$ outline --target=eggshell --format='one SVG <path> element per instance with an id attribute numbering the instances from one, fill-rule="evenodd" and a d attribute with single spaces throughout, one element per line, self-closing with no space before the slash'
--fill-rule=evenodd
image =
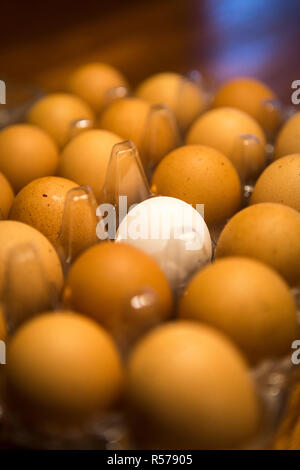
<path id="1" fill-rule="evenodd" d="M 102 106 L 106 104 L 106 98 L 107 94 L 111 88 L 122 86 L 129 87 L 125 78 L 116 68 L 104 63 L 97 62 L 93 63 L 89 63 L 79 67 L 73 71 L 68 80 L 67 85 L 67 90 L 75 95 L 79 96 L 83 100 L 90 105 L 90 106 L 95 112 L 99 112 Z"/>
<path id="2" fill-rule="evenodd" d="M 42 98 L 36 103 L 32 107 L 29 111 L 27 118 L 29 123 L 36 125 L 44 130 L 52 137 L 59 147 L 61 147 L 68 141 L 70 134 L 70 129 L 73 122 L 82 119 L 94 120 L 94 116 L 92 111 L 88 105 L 78 97 L 71 94 L 63 93 L 53 93 Z"/>
<path id="3" fill-rule="evenodd" d="M 114 100 L 111 104 L 107 106 L 101 115 L 98 123 L 100 128 L 106 129 L 114 133 L 123 137 L 123 140 L 132 140 L 140 153 L 141 158 L 145 165 L 153 166 L 168 152 L 175 147 L 177 140 L 176 129 L 173 129 L 172 115 L 169 119 L 161 116 L 161 112 L 153 118 L 153 110 L 148 102 L 138 98 L 130 97 L 132 98 L 126 98 Z"/>
<path id="4" fill-rule="evenodd" d="M 128 245 L 103 242 L 85 251 L 74 263 L 69 270 L 66 280 L 63 298 L 64 304 L 95 319 L 116 335 L 126 326 L 126 322 L 131 320 L 126 318 L 126 313 L 131 304 L 133 297 L 146 293 L 153 294 L 155 302 L 154 310 L 150 309 L 150 314 L 158 320 L 166 319 L 171 313 L 172 301 L 170 288 L 164 274 L 156 263 L 150 256 L 138 249 Z"/>
<path id="5" fill-rule="evenodd" d="M 13 202 L 14 198 L 14 193 L 12 188 L 9 182 L 5 176 L 1 173 L 0 174 L 0 218 L 7 219 L 9 211 Z"/>
<path id="6" fill-rule="evenodd" d="M 275 149 L 274 158 L 277 159 L 282 157 L 288 155 L 296 153 L 300 153 L 300 112 L 298 112 L 288 119 L 288 120 L 283 126 L 280 131 L 277 137 L 275 144 Z"/>
<path id="7" fill-rule="evenodd" d="M 234 257 L 228 257 L 216 261 L 196 274 L 189 284 L 179 303 L 179 317 L 198 321 L 209 324 L 227 334 L 240 347 L 251 362 L 255 362 L 267 359 L 279 357 L 290 352 L 292 342 L 297 336 L 298 331 L 297 318 L 297 308 L 289 287 L 280 276 L 266 265 L 250 258 Z"/>
<path id="8" fill-rule="evenodd" d="M 141 152 L 143 149 L 143 141 L 145 133 L 146 122 L 150 111 L 150 104 L 141 99 L 132 97 L 134 98 L 126 98 L 113 101 L 104 111 L 100 117 L 99 122 L 100 128 L 106 129 L 118 135 L 122 136 L 124 140 L 128 139 L 133 141 Z"/>
<path id="9" fill-rule="evenodd" d="M 123 242 L 137 247 L 149 254 L 156 260 L 174 289 L 185 283 L 192 273 L 199 269 L 211 260 L 212 252 L 212 246 L 209 231 L 199 212 L 181 200 L 168 197 L 155 197 L 146 200 L 134 207 L 122 221 L 118 229 L 116 237 L 116 242 Z"/>
<path id="10" fill-rule="evenodd" d="M 300 214 L 295 210 L 285 205 L 274 203 L 261 203 L 247 207 L 235 215 L 226 225 L 221 234 L 217 244 L 215 255 L 218 258 L 226 256 L 245 256 L 257 259 L 269 265 L 279 272 L 287 281 L 290 285 L 298 285 L 300 282 Z"/>
<path id="11" fill-rule="evenodd" d="M 278 99 L 274 92 L 265 84 L 259 80 L 248 77 L 239 77 L 230 80 L 221 85 L 214 96 L 213 107 L 233 107 L 244 111 L 257 120 L 266 132 L 275 132 L 280 122 L 280 118 L 278 113 L 271 120 L 269 115 L 264 110 L 264 102 L 267 100 L 276 100 Z"/>
<path id="12" fill-rule="evenodd" d="M 52 243 L 55 243 L 59 234 L 61 226 L 67 192 L 78 185 L 74 182 L 63 178 L 53 176 L 36 179 L 24 187 L 16 196 L 10 212 L 10 219 L 25 223 L 35 228 L 45 235 Z"/>
<path id="13" fill-rule="evenodd" d="M 89 185 L 92 189 L 96 198 L 100 203 L 100 196 L 103 185 L 105 181 L 107 169 L 113 146 L 118 143 L 123 141 L 123 138 L 109 131 L 95 129 L 82 132 L 68 143 L 63 150 L 60 159 L 58 174 L 66 178 L 76 181 L 79 185 Z"/>
<path id="14" fill-rule="evenodd" d="M 3 290 L 5 283 L 9 261 L 17 249 L 20 262 L 21 251 L 25 245 L 31 247 L 36 254 L 39 265 L 46 280 L 60 292 L 63 282 L 63 278 L 61 264 L 57 254 L 50 242 L 38 231 L 28 225 L 15 221 L 7 220 L 9 221 L 0 221 L 0 296 L 5 294 Z M 34 292 L 34 297 L 31 302 L 36 306 L 45 302 L 43 287 L 41 285 L 42 281 L 36 279 L 35 274 L 30 271 L 26 273 L 27 278 L 24 278 L 24 269 L 13 269 L 12 271 L 14 278 L 10 280 L 14 283 L 9 289 L 15 289 L 15 292 L 10 292 L 10 296 L 13 296 L 16 303 L 24 297 L 24 293 Z M 26 257 L 24 261 L 26 264 Z"/>
<path id="15" fill-rule="evenodd" d="M 91 320 L 79 314 L 69 311 L 58 311 L 54 312 L 45 312 L 26 323 L 15 333 L 10 342 L 7 353 L 7 387 L 10 394 L 18 400 L 18 406 L 22 405 L 23 411 L 28 414 L 47 415 L 52 419 L 62 419 L 66 417 L 80 417 L 87 418 L 92 414 L 106 410 L 117 403 L 122 390 L 123 374 L 121 363 L 117 350 L 111 338 L 101 327 Z"/>
<path id="16" fill-rule="evenodd" d="M 239 209 L 241 204 L 241 185 L 237 172 L 229 160 L 217 150 L 205 146 L 197 145 L 187 145 L 176 149 L 164 157 L 157 167 L 154 173 L 152 183 L 152 189 L 157 195 L 169 196 L 181 199 L 190 204 L 196 207 L 196 204 L 204 204 L 204 219 L 209 228 L 223 223 Z"/>
<path id="17" fill-rule="evenodd" d="M 174 73 L 160 73 L 148 78 L 140 84 L 136 91 L 136 95 L 152 104 L 166 104 L 173 111 L 179 125 L 179 126 L 183 131 L 187 129 L 193 120 L 204 110 L 206 103 L 204 92 L 197 85 L 180 74 Z"/>
<path id="18" fill-rule="evenodd" d="M 289 155 L 278 159 L 268 166 L 260 176 L 255 185 L 251 198 L 251 204 L 254 204 L 264 202 L 275 202 L 287 205 L 299 211 L 300 213 L 300 152 L 299 154 Z"/>
<path id="19" fill-rule="evenodd" d="M 41 129 L 35 126 L 27 124 L 18 124 L 4 128 L 0 133 L 0 169 L 10 182 L 16 192 L 31 181 L 39 177 L 53 175 L 56 171 L 58 160 L 58 150 L 53 140 Z"/>
<path id="20" fill-rule="evenodd" d="M 244 358 L 231 342 L 222 334 L 208 326 L 186 321 L 166 324 L 157 328 L 144 337 L 132 352 L 129 359 L 127 377 L 127 392 L 130 411 L 135 418 L 133 426 L 137 443 L 141 447 L 152 449 L 212 449 L 233 447 L 238 445 L 256 430 L 259 418 L 259 407 L 254 387 Z"/>
<path id="21" fill-rule="evenodd" d="M 259 125 L 251 116 L 240 110 L 227 107 L 229 108 L 220 108 L 211 110 L 199 117 L 189 130 L 186 140 L 187 144 L 199 144 L 208 146 L 216 149 L 228 157 L 232 162 L 240 175 L 246 179 L 253 179 L 258 176 L 266 164 L 265 149 L 266 142 L 263 130 Z M 250 154 L 246 155 L 247 149 L 244 150 L 239 141 L 242 135 L 250 134 L 259 139 L 260 145 L 252 149 Z"/>

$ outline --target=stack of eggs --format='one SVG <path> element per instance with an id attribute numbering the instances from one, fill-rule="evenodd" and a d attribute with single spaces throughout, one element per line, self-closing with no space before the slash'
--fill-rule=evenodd
<path id="1" fill-rule="evenodd" d="M 300 286 L 300 112 L 281 125 L 275 94 L 264 84 L 254 79 L 240 78 L 221 85 L 212 98 L 193 80 L 175 73 L 161 73 L 146 80 L 132 93 L 121 72 L 108 65 L 94 63 L 78 68 L 68 79 L 63 92 L 47 95 L 33 105 L 23 123 L 4 128 L 0 133 L 0 338 L 7 342 L 7 364 L 1 367 L 3 404 L 13 435 L 17 426 L 36 437 L 35 446 L 59 445 L 80 430 L 78 446 L 86 445 L 94 427 L 115 414 L 123 417 L 127 430 L 123 445 L 131 448 L 190 449 L 243 448 L 263 429 L 264 408 L 251 370 L 265 361 L 278 361 L 290 354 L 292 342 L 298 337 L 297 308 L 291 289 Z M 127 197 L 134 206 L 122 214 L 122 197 Z M 268 161 L 267 144 L 274 141 L 273 162 Z M 244 187 L 252 193 L 249 199 L 244 198 Z"/>

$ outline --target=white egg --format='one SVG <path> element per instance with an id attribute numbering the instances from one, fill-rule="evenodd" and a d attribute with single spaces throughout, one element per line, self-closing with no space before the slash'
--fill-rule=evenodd
<path id="1" fill-rule="evenodd" d="M 190 205 L 179 199 L 171 197 L 163 197 L 159 196 L 148 199 L 132 208 L 122 221 L 116 235 L 116 242 L 124 242 L 139 248 L 153 257 L 158 263 L 164 272 L 174 290 L 184 287 L 190 276 L 210 261 L 212 254 L 212 245 L 209 231 L 200 213 Z"/>

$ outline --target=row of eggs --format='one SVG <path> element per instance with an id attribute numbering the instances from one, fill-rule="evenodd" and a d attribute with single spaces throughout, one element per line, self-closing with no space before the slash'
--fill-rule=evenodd
<path id="1" fill-rule="evenodd" d="M 37 312 L 49 308 L 49 297 L 45 303 L 43 282 L 35 284 L 40 264 L 47 282 L 60 292 L 64 283 L 60 312 L 41 314 L 16 330 L 10 341 L 6 371 L 7 389 L 28 419 L 32 419 L 32 408 L 39 417 L 53 415 L 57 420 L 85 416 L 118 403 L 125 385 L 131 423 L 138 445 L 156 448 L 183 447 L 206 448 L 236 446 L 256 431 L 260 419 L 260 405 L 247 363 L 255 364 L 266 358 L 279 357 L 287 353 L 298 332 L 295 302 L 288 287 L 300 284 L 300 196 L 299 192 L 300 140 L 296 114 L 282 128 L 275 146 L 275 160 L 258 178 L 251 201 L 253 205 L 238 212 L 242 205 L 241 179 L 254 181 L 266 165 L 264 130 L 269 132 L 270 124 L 260 106 L 262 100 L 275 99 L 274 94 L 260 82 L 248 79 L 233 81 L 221 87 L 214 100 L 215 108 L 197 117 L 206 107 L 205 95 L 194 83 L 174 74 L 161 74 L 145 81 L 138 89 L 135 97 L 118 98 L 106 104 L 110 88 L 127 86 L 125 79 L 113 68 L 98 63 L 80 68 L 72 75 L 67 88 L 73 95 L 63 93 L 47 96 L 34 105 L 28 116 L 29 123 L 9 127 L 0 132 L 1 209 L 4 220 L 0 222 L 0 283 L 8 327 L 15 324 L 5 306 L 7 286 L 13 287 L 11 295 L 17 302 L 34 288 Z M 198 270 L 211 260 L 212 248 L 210 234 L 202 218 L 203 242 L 199 251 L 182 250 L 182 245 L 157 244 L 157 240 L 128 240 L 128 232 L 119 227 L 117 243 L 96 243 L 94 218 L 90 227 L 82 212 L 71 241 L 89 238 L 94 246 L 86 250 L 72 263 L 64 282 L 59 258 L 54 248 L 61 232 L 67 195 L 81 185 L 89 185 L 100 204 L 112 147 L 126 138 L 136 143 L 145 167 L 153 167 L 152 192 L 165 196 L 148 199 L 136 207 L 149 214 L 150 205 L 165 221 L 173 206 L 187 211 L 190 204 L 204 203 L 205 220 L 210 231 L 218 233 L 230 217 L 217 243 L 216 262 Z M 121 346 L 125 336 L 136 338 L 148 328 L 170 318 L 174 309 L 171 288 L 179 278 L 188 283 L 175 308 L 180 321 L 163 324 L 151 331 L 133 348 L 125 369 L 111 335 Z M 100 129 L 88 129 L 69 139 L 71 123 L 79 119 L 94 120 L 96 113 Z M 33 247 L 37 262 L 14 271 L 12 252 L 22 264 L 22 246 Z M 255 135 L 259 141 L 245 158 L 244 151 L 235 151 L 240 135 Z M 186 145 L 175 149 L 181 134 L 186 134 Z M 174 112 L 153 108 L 164 101 Z M 153 121 L 155 133 L 146 133 Z M 135 222 L 131 212 L 129 224 Z M 151 122 L 148 114 L 156 116 Z"/>

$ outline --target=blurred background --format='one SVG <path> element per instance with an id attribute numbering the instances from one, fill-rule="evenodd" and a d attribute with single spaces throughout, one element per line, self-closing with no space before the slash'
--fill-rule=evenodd
<path id="1" fill-rule="evenodd" d="M 296 0 L 144 0 L 110 0 L 105 2 L 97 0 L 78 2 L 70 0 L 54 0 L 47 2 L 29 0 L 25 2 L 11 0 L 1 4 L 0 53 L 0 78 L 8 77 L 24 81 L 37 83 L 49 90 L 57 90 L 63 87 L 63 80 L 69 70 L 80 63 L 95 60 L 106 61 L 119 68 L 126 74 L 133 86 L 150 74 L 161 71 L 173 71 L 184 72 L 196 67 L 213 75 L 218 81 L 234 75 L 251 75 L 267 81 L 285 102 L 290 102 L 291 82 L 300 78 L 300 2 Z"/>

